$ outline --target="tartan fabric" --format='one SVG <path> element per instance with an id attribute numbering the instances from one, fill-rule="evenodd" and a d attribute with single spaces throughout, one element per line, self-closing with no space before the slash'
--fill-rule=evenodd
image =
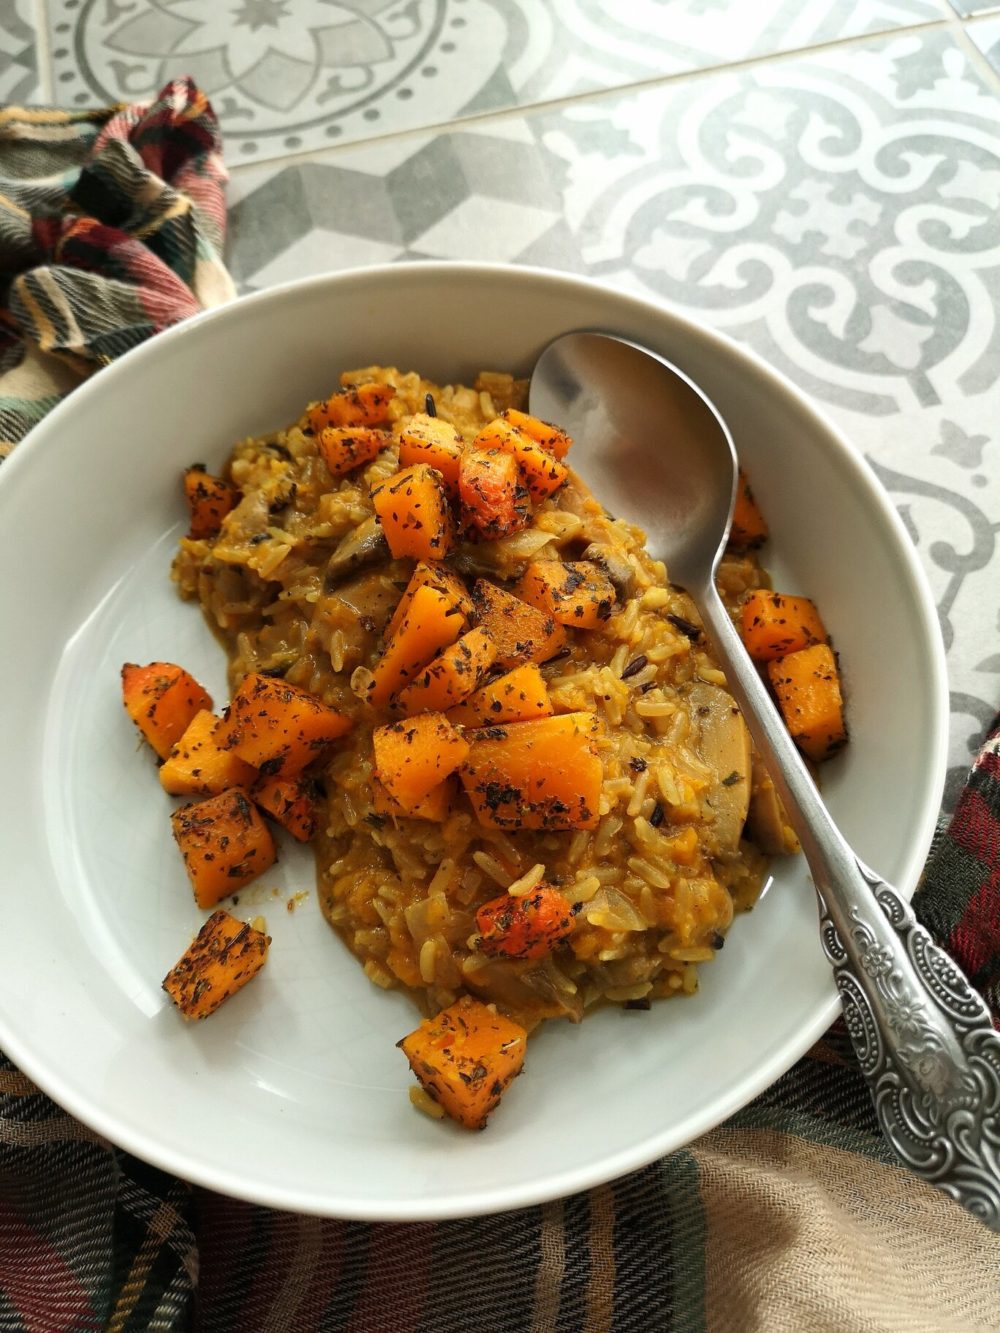
<path id="1" fill-rule="evenodd" d="M 1000 1328 L 1000 1254 L 997 1239 L 950 1201 L 894 1164 L 841 1023 L 802 1061 L 725 1124 L 681 1152 L 592 1191 L 509 1214 L 435 1224 L 370 1225 L 273 1212 L 189 1186 L 116 1149 L 61 1111 L 0 1055 L 0 1333 L 67 1333 L 71 1330 L 323 1330 L 332 1333 L 627 1333 L 732 1330 L 942 1333 Z M 0 307 L 0 435 L 9 448 L 86 372 L 169 324 L 231 293 L 219 256 L 224 224 L 218 137 L 210 108 L 188 80 L 170 83 L 153 105 L 79 113 L 11 109 L 0 113 L 0 269 L 6 285 Z M 981 988 L 1000 1023 L 1000 718 L 973 766 L 950 826 L 938 838 L 915 901 L 919 916 Z"/>
<path id="2" fill-rule="evenodd" d="M 168 83 L 153 103 L 75 112 L 51 109 L 10 107 L 0 110 L 0 459 L 86 374 L 164 328 L 235 294 L 220 257 L 225 221 L 223 186 L 226 178 L 217 123 L 205 96 L 186 78 Z"/>

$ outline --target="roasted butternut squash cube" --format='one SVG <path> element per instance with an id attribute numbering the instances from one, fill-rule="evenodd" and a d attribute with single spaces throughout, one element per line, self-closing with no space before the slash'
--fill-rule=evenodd
<path id="1" fill-rule="evenodd" d="M 463 635 L 429 662 L 397 696 L 397 705 L 407 715 L 423 712 L 443 711 L 458 703 L 474 691 L 481 678 L 495 660 L 496 646 L 483 628 L 476 628 Z"/>
<path id="2" fill-rule="evenodd" d="M 773 592 L 767 589 L 756 589 L 748 595 L 741 608 L 741 636 L 749 654 L 757 661 L 769 661 L 826 641 L 828 636 L 815 604 L 809 598 Z"/>
<path id="3" fill-rule="evenodd" d="M 408 1059 L 413 1072 L 429 1096 L 443 1107 L 447 1114 L 470 1130 L 482 1130 L 506 1089 L 523 1068 L 527 1037 L 525 1029 L 478 1000 L 465 996 L 432 1018 L 424 1020 L 417 1029 L 397 1043 Z"/>
<path id="4" fill-rule="evenodd" d="M 257 769 L 264 779 L 280 775 L 284 778 L 296 776 L 332 742 L 351 729 L 351 719 L 331 708 L 306 691 L 281 679 L 250 672 L 242 681 L 218 727 L 219 745 L 230 749 L 240 758 Z"/>
<path id="5" fill-rule="evenodd" d="M 389 405 L 395 396 L 395 389 L 389 384 L 370 383 L 357 386 L 349 386 L 336 392 L 323 402 L 311 404 L 306 411 L 310 427 L 318 434 L 327 427 L 383 426 L 389 420 Z"/>
<path id="6" fill-rule="evenodd" d="M 198 907 L 209 908 L 261 874 L 275 862 L 277 853 L 271 833 L 247 792 L 240 788 L 234 788 L 201 802 L 184 806 L 171 816 L 174 837 L 181 852 Z"/>
<path id="7" fill-rule="evenodd" d="M 408 685 L 438 652 L 454 643 L 467 627 L 466 617 L 450 593 L 429 584 L 421 584 L 410 598 L 400 623 L 386 643 L 381 657 L 375 664 L 365 697 L 373 707 L 384 707 L 392 697 Z"/>
<path id="8" fill-rule="evenodd" d="M 121 669 L 123 701 L 126 710 L 146 740 L 162 760 L 168 758 L 172 748 L 182 737 L 197 713 L 212 708 L 212 700 L 200 684 L 184 669 L 174 664 L 163 662 L 154 662 L 144 666 L 126 662 Z"/>
<path id="9" fill-rule="evenodd" d="M 257 806 L 288 831 L 297 841 L 308 842 L 314 837 L 318 826 L 317 785 L 312 779 L 300 777 L 286 779 L 280 777 L 266 780 L 254 787 L 251 794 Z"/>
<path id="10" fill-rule="evenodd" d="M 194 539 L 208 539 L 218 534 L 223 520 L 239 501 L 239 493 L 236 487 L 226 480 L 211 474 L 199 463 L 185 469 L 183 480 L 184 495 L 189 508 L 190 522 L 188 537 Z"/>
<path id="11" fill-rule="evenodd" d="M 437 470 L 421 464 L 403 469 L 371 489 L 372 504 L 393 557 L 430 561 L 443 559 L 451 549 L 454 538 L 454 527 L 442 476 Z"/>
<path id="12" fill-rule="evenodd" d="M 399 433 L 399 460 L 401 468 L 425 463 L 440 473 L 449 492 L 454 496 L 458 493 L 459 469 L 463 448 L 463 440 L 456 428 L 444 420 L 421 413 L 412 415 Z"/>
<path id="13" fill-rule="evenodd" d="M 404 592 L 384 632 L 386 642 L 392 638 L 399 626 L 412 598 L 419 587 L 428 585 L 445 594 L 467 619 L 471 616 L 473 609 L 472 599 L 460 577 L 443 565 L 429 562 L 418 562 L 415 567 Z"/>
<path id="14" fill-rule="evenodd" d="M 522 485 L 516 460 L 511 454 L 499 449 L 467 447 L 462 454 L 459 475 L 459 491 L 462 530 L 465 537 L 486 540 L 496 540 L 521 530 L 530 523 L 531 511 L 527 489 Z"/>
<path id="15" fill-rule="evenodd" d="M 572 444 L 572 440 L 565 430 L 541 419 L 511 407 L 502 415 L 506 420 L 536 441 L 559 459 L 564 459 Z"/>
<path id="16" fill-rule="evenodd" d="M 611 616 L 616 602 L 616 593 L 609 577 L 590 561 L 566 562 L 551 560 L 533 562 L 527 566 L 518 588 L 519 595 L 561 624 L 581 629 L 599 629 Z"/>
<path id="17" fill-rule="evenodd" d="M 376 814 L 383 816 L 415 818 L 442 824 L 451 813 L 457 796 L 457 778 L 453 775 L 440 783 L 410 809 L 406 809 L 393 798 L 383 784 L 376 778 L 372 778 L 372 795 L 373 809 Z"/>
<path id="18" fill-rule="evenodd" d="M 745 549 L 759 546 L 766 540 L 769 534 L 768 525 L 756 501 L 744 471 L 740 470 L 739 474 L 733 515 L 728 542 L 729 546 L 739 549 Z"/>
<path id="19" fill-rule="evenodd" d="M 528 662 L 542 663 L 553 657 L 566 646 L 566 631 L 550 616 L 531 606 L 522 599 L 481 578 L 474 586 L 472 595 L 477 623 L 488 633 L 497 647 L 496 665 L 509 668 Z"/>
<path id="20" fill-rule="evenodd" d="M 472 728 L 495 725 L 550 716 L 554 711 L 545 680 L 536 664 L 528 663 L 509 672 L 486 684 L 461 703 L 448 710 L 447 716 L 454 724 Z"/>
<path id="21" fill-rule="evenodd" d="M 373 734 L 375 776 L 404 810 L 409 813 L 436 787 L 459 768 L 469 754 L 469 745 L 441 713 L 426 713 L 418 716 L 377 728 Z"/>
<path id="22" fill-rule="evenodd" d="M 555 888 L 542 881 L 524 896 L 518 897 L 505 893 L 485 903 L 476 912 L 476 922 L 479 936 L 476 942 L 476 949 L 486 955 L 522 959 L 538 959 L 544 957 L 572 934 L 577 910 L 569 900 Z"/>
<path id="23" fill-rule="evenodd" d="M 197 713 L 159 770 L 159 780 L 165 791 L 176 796 L 204 796 L 218 794 L 231 787 L 251 785 L 257 778 L 256 769 L 243 761 L 232 750 L 220 746 L 217 739 L 218 717 L 207 709 Z"/>
<path id="24" fill-rule="evenodd" d="M 393 443 L 393 437 L 390 432 L 371 427 L 348 426 L 344 427 L 325 427 L 317 436 L 317 448 L 330 473 L 336 477 L 342 476 L 374 460 L 379 453 Z"/>
<path id="25" fill-rule="evenodd" d="M 265 964 L 271 937 L 219 909 L 205 922 L 196 938 L 164 979 L 162 986 L 185 1019 L 198 1020 L 206 1018 L 253 978 Z"/>
<path id="26" fill-rule="evenodd" d="M 767 672 L 781 712 L 793 740 L 807 757 L 818 763 L 837 753 L 848 742 L 838 666 L 834 653 L 828 644 L 816 644 L 768 663 Z"/>
<path id="27" fill-rule="evenodd" d="M 553 453 L 538 442 L 527 432 L 510 421 L 509 416 L 497 418 L 482 428 L 473 441 L 473 447 L 481 449 L 500 449 L 512 455 L 516 461 L 519 474 L 533 501 L 540 503 L 556 492 L 565 482 L 569 474 L 568 469 Z"/>
<path id="28" fill-rule="evenodd" d="M 603 769 L 595 744 L 600 728 L 595 714 L 580 712 L 492 727 L 466 734 L 471 749 L 458 774 L 480 823 L 487 827 L 509 830 L 536 829 L 551 831 L 593 828 L 598 824 Z"/>

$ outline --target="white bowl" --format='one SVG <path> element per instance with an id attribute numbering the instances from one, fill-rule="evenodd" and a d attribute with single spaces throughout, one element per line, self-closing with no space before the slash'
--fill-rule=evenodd
<path id="1" fill-rule="evenodd" d="M 167 1003 L 159 982 L 201 923 L 167 826 L 170 803 L 120 706 L 118 670 L 122 661 L 179 660 L 225 700 L 223 656 L 195 607 L 180 603 L 167 576 L 173 545 L 184 524 L 179 471 L 195 459 L 219 466 L 236 439 L 283 425 L 334 385 L 339 370 L 377 362 L 418 369 L 437 380 L 467 380 L 483 367 L 529 373 L 535 354 L 557 333 L 600 326 L 645 343 L 677 363 L 709 393 L 729 422 L 774 533 L 765 557 L 780 586 L 816 597 L 844 662 L 852 735 L 848 751 L 826 770 L 825 792 L 834 815 L 862 857 L 910 894 L 931 838 L 943 780 L 947 712 L 943 657 L 931 601 L 903 527 L 861 458 L 794 388 L 743 349 L 667 310 L 578 279 L 533 269 L 420 263 L 367 269 L 289 285 L 242 300 L 163 334 L 94 377 L 38 426 L 0 473 L 0 624 L 4 625 L 6 705 L 0 772 L 0 837 L 5 865 L 0 1045 L 56 1102 L 117 1144 L 193 1182 L 272 1206 L 341 1217 L 396 1220 L 460 1216 L 521 1206 L 578 1190 L 634 1169 L 706 1132 L 785 1072 L 837 1015 L 837 998 L 819 945 L 814 897 L 801 858 L 775 864 L 773 883 L 754 912 L 738 920 L 697 996 L 637 1012 L 598 1012 L 579 1026 L 551 1025 L 531 1042 L 527 1068 L 481 1136 L 423 1118 L 408 1105 L 409 1069 L 394 1044 L 416 1021 L 407 998 L 375 989 L 321 917 L 314 893 L 291 915 L 285 898 L 313 885 L 311 853 L 284 854 L 275 895 L 251 886 L 240 905 L 265 915 L 275 943 L 262 976 L 207 1023 L 186 1026 Z"/>

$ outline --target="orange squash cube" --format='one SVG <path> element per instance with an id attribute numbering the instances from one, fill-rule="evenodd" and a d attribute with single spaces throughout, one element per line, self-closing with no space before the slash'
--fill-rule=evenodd
<path id="1" fill-rule="evenodd" d="M 561 428 L 517 409 L 511 408 L 502 414 L 505 419 L 545 448 L 559 459 L 564 459 L 572 444 L 572 438 Z"/>
<path id="2" fill-rule="evenodd" d="M 369 427 L 326 427 L 317 436 L 317 448 L 331 474 L 335 477 L 343 476 L 370 462 L 384 449 L 393 443 L 391 432 Z"/>
<path id="3" fill-rule="evenodd" d="M 806 756 L 818 763 L 830 758 L 846 744 L 847 736 L 838 666 L 832 649 L 826 644 L 816 644 L 768 663 L 767 672 L 781 712 L 792 738 Z"/>
<path id="4" fill-rule="evenodd" d="M 454 527 L 442 475 L 431 467 L 421 464 L 403 469 L 374 487 L 371 492 L 372 503 L 393 557 L 430 561 L 443 559 L 451 549 L 454 538 Z"/>
<path id="5" fill-rule="evenodd" d="M 734 510 L 728 542 L 730 546 L 740 549 L 752 548 L 761 545 L 769 535 L 768 525 L 756 501 L 744 471 L 739 471 Z"/>
<path id="6" fill-rule="evenodd" d="M 543 663 L 562 651 L 567 642 L 565 629 L 551 617 L 512 594 L 481 578 L 474 586 L 472 596 L 477 622 L 489 635 L 497 647 L 496 665 L 509 668 L 528 662 Z"/>
<path id="7" fill-rule="evenodd" d="M 399 460 L 401 468 L 425 463 L 440 473 L 450 493 L 457 496 L 459 480 L 459 470 L 463 447 L 463 440 L 456 428 L 444 420 L 421 413 L 413 415 L 399 432 Z"/>
<path id="8" fill-rule="evenodd" d="M 206 1018 L 253 978 L 265 964 L 271 937 L 222 910 L 218 910 L 205 922 L 196 938 L 164 979 L 162 986 L 185 1019 L 198 1020 Z"/>
<path id="9" fill-rule="evenodd" d="M 528 433 L 511 422 L 510 417 L 499 417 L 486 425 L 476 436 L 472 447 L 482 449 L 500 449 L 512 455 L 516 461 L 521 479 L 535 502 L 540 503 L 556 492 L 565 482 L 569 474 L 568 469 L 553 453 L 538 442 Z"/>
<path id="10" fill-rule="evenodd" d="M 257 806 L 288 831 L 299 842 L 309 842 L 315 834 L 318 824 L 318 813 L 315 796 L 316 784 L 310 780 L 297 777 L 288 779 L 279 777 L 267 780 L 254 787 L 251 794 Z"/>
<path id="11" fill-rule="evenodd" d="M 452 774 L 436 786 L 410 809 L 406 809 L 393 798 L 383 784 L 376 778 L 372 779 L 373 812 L 383 816 L 417 818 L 441 824 L 452 812 L 457 794 L 457 778 Z"/>
<path id="12" fill-rule="evenodd" d="M 408 685 L 438 652 L 454 643 L 467 627 L 467 619 L 450 593 L 430 584 L 421 584 L 409 599 L 406 610 L 398 626 L 386 643 L 381 657 L 375 665 L 365 698 L 374 707 L 384 707 L 392 697 Z"/>
<path id="13" fill-rule="evenodd" d="M 469 745 L 441 713 L 426 713 L 374 729 L 374 774 L 404 811 L 411 812 L 436 787 L 459 768 L 469 754 Z"/>
<path id="14" fill-rule="evenodd" d="M 167 759 L 173 746 L 179 741 L 198 712 L 212 709 L 212 700 L 200 684 L 184 669 L 174 664 L 163 662 L 154 662 L 144 666 L 126 662 L 121 669 L 123 701 L 126 710 L 147 741 L 161 759 Z"/>
<path id="15" fill-rule="evenodd" d="M 159 770 L 159 780 L 165 791 L 176 796 L 216 795 L 231 787 L 251 785 L 257 778 L 256 769 L 243 761 L 232 750 L 219 746 L 217 738 L 217 729 L 220 719 L 207 709 L 197 713 Z"/>
<path id="16" fill-rule="evenodd" d="M 590 561 L 566 562 L 552 560 L 531 562 L 527 567 L 518 588 L 519 596 L 561 624 L 580 629 L 598 629 L 611 617 L 616 601 L 615 589 L 607 575 Z"/>
<path id="17" fill-rule="evenodd" d="M 250 672 L 242 681 L 218 727 L 218 743 L 258 770 L 262 777 L 293 777 L 318 757 L 330 742 L 345 734 L 352 726 L 351 719 L 331 708 L 306 691 L 281 679 Z"/>
<path id="18" fill-rule="evenodd" d="M 463 635 L 429 662 L 397 696 L 397 705 L 407 715 L 423 712 L 443 711 L 458 703 L 474 691 L 479 681 L 495 660 L 497 647 L 484 629 L 476 628 Z"/>
<path id="19" fill-rule="evenodd" d="M 190 515 L 189 539 L 207 539 L 218 534 L 223 520 L 239 501 L 239 492 L 230 482 L 211 474 L 199 463 L 184 470 L 183 487 Z"/>
<path id="20" fill-rule="evenodd" d="M 395 390 L 392 385 L 372 383 L 358 386 L 349 386 L 336 392 L 323 402 L 313 404 L 306 410 L 310 427 L 318 434 L 326 427 L 383 426 L 389 419 L 389 405 L 395 396 Z"/>
<path id="21" fill-rule="evenodd" d="M 809 598 L 773 592 L 767 589 L 756 589 L 748 595 L 741 609 L 741 636 L 749 654 L 757 661 L 769 661 L 827 641 L 828 636 L 815 604 Z"/>
<path id="22" fill-rule="evenodd" d="M 271 833 L 247 792 L 241 788 L 234 788 L 199 803 L 184 806 L 171 816 L 174 837 L 181 852 L 198 907 L 209 908 L 261 874 L 275 862 L 277 853 Z"/>
<path id="23" fill-rule="evenodd" d="M 418 1028 L 398 1043 L 415 1075 L 429 1096 L 443 1107 L 447 1114 L 470 1130 L 483 1130 L 491 1112 L 496 1108 L 505 1090 L 523 1068 L 527 1037 L 525 1029 L 478 1000 L 464 996 L 433 1018 L 424 1020 Z"/>
<path id="24" fill-rule="evenodd" d="M 596 714 L 580 712 L 487 728 L 467 734 L 471 749 L 458 774 L 481 825 L 501 829 L 542 829 L 548 831 L 594 828 L 598 824 L 603 768 L 594 744 L 599 726 Z"/>
<path id="25" fill-rule="evenodd" d="M 527 490 L 521 483 L 517 462 L 511 454 L 501 450 L 467 447 L 462 455 L 459 474 L 459 492 L 462 528 L 465 535 L 486 540 L 496 540 L 521 530 L 530 523 L 531 513 Z"/>
<path id="26" fill-rule="evenodd" d="M 384 638 L 387 643 L 395 634 L 417 589 L 425 585 L 433 587 L 445 594 L 467 619 L 471 616 L 473 609 L 472 599 L 460 577 L 443 565 L 427 562 L 419 562 L 415 567 L 405 590 L 384 632 Z"/>
<path id="27" fill-rule="evenodd" d="M 446 715 L 453 724 L 476 728 L 551 716 L 554 711 L 545 681 L 536 663 L 527 663 L 490 682 L 448 711 Z"/>

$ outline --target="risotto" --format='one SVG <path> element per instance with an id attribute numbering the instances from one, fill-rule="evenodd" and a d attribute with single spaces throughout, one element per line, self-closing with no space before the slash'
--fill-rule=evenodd
<path id="1" fill-rule="evenodd" d="M 469 995 L 491 1004 L 528 1030 L 547 1017 L 579 1018 L 601 1001 L 645 1009 L 653 999 L 692 993 L 699 968 L 720 950 L 735 912 L 750 906 L 759 892 L 767 858 L 745 829 L 748 807 L 768 794 L 754 771 L 748 735 L 688 598 L 645 551 L 642 531 L 606 513 L 571 471 L 547 494 L 518 485 L 519 521 L 512 532 L 461 528 L 439 566 L 469 600 L 462 644 L 479 625 L 505 623 L 486 616 L 490 596 L 526 595 L 529 574 L 550 598 L 534 604 L 561 614 L 551 643 L 518 654 L 518 642 L 499 652 L 494 637 L 443 715 L 457 735 L 473 741 L 461 775 L 435 784 L 433 808 L 400 805 L 379 774 L 372 733 L 401 726 L 400 689 L 388 695 L 379 668 L 407 601 L 413 604 L 415 559 L 393 554 L 371 498 L 400 471 L 400 441 L 435 420 L 467 447 L 500 415 L 523 407 L 525 385 L 507 375 L 483 373 L 472 387 L 438 386 L 413 373 L 375 366 L 342 375 L 345 386 L 392 386 L 381 424 L 386 431 L 369 461 L 349 456 L 339 476 L 323 458 L 321 404 L 284 431 L 244 441 L 234 449 L 225 473 L 239 498 L 214 536 L 183 538 L 172 571 L 181 595 L 198 601 L 227 649 L 232 689 L 254 672 L 299 686 L 353 720 L 353 728 L 316 767 L 322 812 L 314 844 L 321 909 L 377 986 L 408 988 L 430 1015 Z M 475 779 L 477 749 L 527 722 L 584 717 L 584 766 L 561 774 L 561 791 L 539 819 L 525 792 L 491 794 Z M 556 928 L 502 948 L 510 912 L 498 923 L 496 900 L 537 906 L 543 888 L 565 905 Z M 767 585 L 752 551 L 732 552 L 723 561 L 719 583 L 734 612 L 748 590 Z M 597 764 L 597 787 L 574 807 L 587 764 Z M 366 445 L 364 429 L 338 435 L 340 451 Z M 409 693 L 435 687 L 409 669 Z"/>

